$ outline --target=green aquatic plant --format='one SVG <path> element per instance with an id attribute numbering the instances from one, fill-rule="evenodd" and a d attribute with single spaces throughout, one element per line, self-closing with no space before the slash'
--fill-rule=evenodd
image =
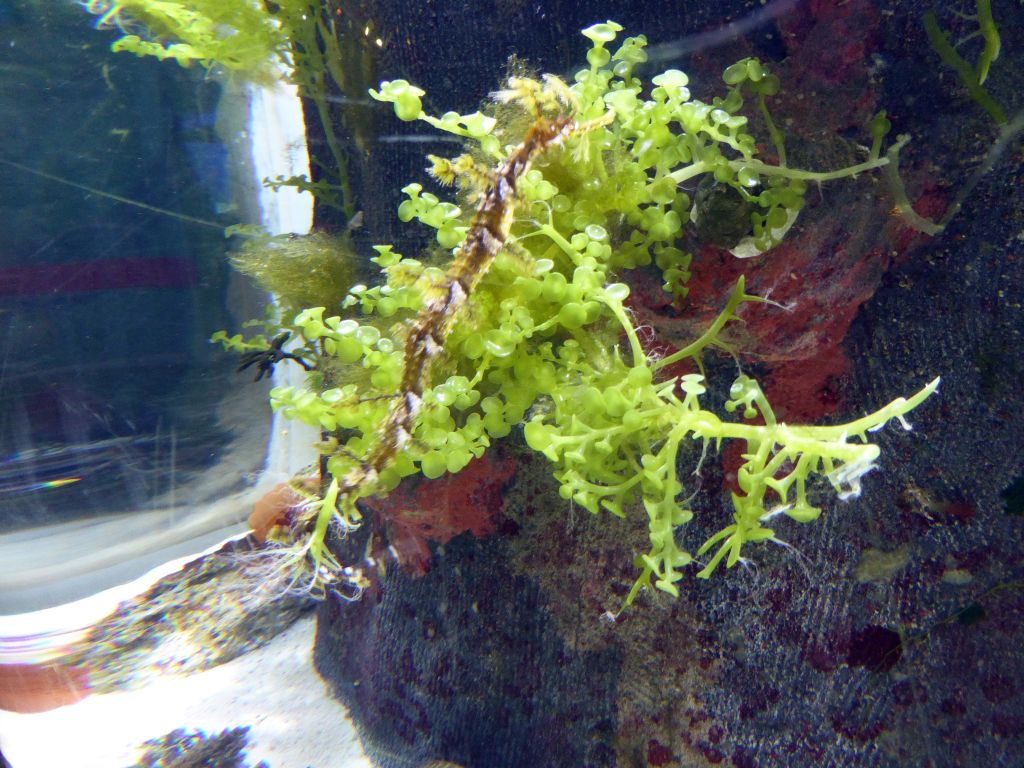
<path id="1" fill-rule="evenodd" d="M 172 60 L 183 66 L 198 64 L 208 68 L 215 65 L 252 77 L 270 79 L 270 69 L 276 57 L 286 56 L 289 46 L 289 29 L 275 21 L 274 17 L 258 4 L 244 0 L 91 0 L 83 5 L 98 17 L 97 27 L 117 27 L 124 33 L 112 45 L 112 50 Z"/>
<path id="2" fill-rule="evenodd" d="M 999 56 L 1001 48 L 1001 38 L 992 14 L 991 0 L 976 0 L 976 13 L 975 18 L 979 29 L 960 43 L 979 35 L 984 43 L 976 62 L 973 66 L 959 53 L 947 34 L 940 27 L 935 13 L 930 11 L 925 14 L 923 20 L 925 30 L 931 46 L 945 64 L 955 71 L 972 99 L 988 113 L 998 126 L 1007 123 L 1006 111 L 984 87 L 991 65 Z"/>
<path id="3" fill-rule="evenodd" d="M 924 15 L 923 24 L 931 46 L 945 64 L 956 72 L 971 98 L 987 112 L 998 128 L 997 135 L 982 161 L 959 188 L 942 216 L 936 221 L 923 217 L 915 211 L 908 197 L 899 169 L 899 150 L 908 139 L 902 135 L 886 152 L 889 162 L 882 171 L 896 204 L 895 209 L 908 225 L 931 236 L 939 235 L 959 212 L 974 190 L 1014 144 L 1024 128 L 1024 108 L 1008 117 L 1005 108 L 983 87 L 992 65 L 999 57 L 1001 50 L 1001 37 L 992 13 L 991 0 L 976 0 L 976 14 L 972 16 L 960 15 L 977 22 L 978 29 L 953 45 L 947 32 L 943 31 L 934 12 L 929 11 Z M 969 63 L 956 48 L 976 37 L 981 37 L 983 44 L 975 64 Z M 877 137 L 872 149 L 872 156 L 878 156 L 880 144 L 876 131 L 884 136 L 889 128 L 883 111 L 872 122 L 872 131 Z"/>
<path id="4" fill-rule="evenodd" d="M 421 89 L 401 79 L 383 83 L 370 96 L 392 104 L 399 120 L 418 120 L 466 140 L 466 152 L 454 158 L 431 157 L 431 175 L 462 190 L 457 202 L 443 200 L 420 183 L 406 185 L 398 218 L 427 227 L 453 260 L 442 266 L 376 246 L 380 282 L 350 286 L 337 311 L 315 306 L 284 318 L 280 328 L 292 334 L 303 358 L 315 362 L 306 387 L 277 387 L 270 393 L 274 410 L 322 430 L 323 490 L 279 536 L 284 564 L 307 568 L 311 590 L 360 588 L 362 572 L 340 566 L 325 544 L 331 529 L 341 534 L 361 524 L 360 499 L 385 495 L 411 474 L 432 478 L 459 471 L 496 441 L 522 427 L 527 445 L 551 461 L 562 498 L 594 513 L 624 518 L 642 505 L 651 544 L 626 604 L 648 583 L 671 595 L 690 566 L 701 579 L 741 561 L 749 544 L 776 540 L 779 520 L 810 522 L 822 512 L 808 491 L 811 478 L 823 476 L 842 497 L 855 495 L 880 454 L 866 434 L 904 416 L 935 391 L 938 381 L 847 424 L 824 427 L 779 424 L 759 385 L 746 374 L 733 381 L 724 414 L 712 411 L 702 399 L 709 385 L 703 374 L 672 375 L 673 365 L 688 360 L 700 371 L 707 350 L 728 348 L 722 332 L 745 303 L 762 301 L 738 281 L 717 318 L 698 338 L 664 357 L 647 353 L 628 307 L 627 270 L 656 262 L 668 291 L 684 295 L 691 257 L 680 246 L 683 228 L 701 214 L 681 183 L 695 180 L 723 186 L 746 205 L 749 227 L 734 250 L 742 255 L 768 250 L 784 236 L 803 206 L 806 183 L 844 178 L 889 164 L 878 146 L 862 164 L 821 173 L 787 166 L 781 134 L 766 120 L 779 163 L 763 160 L 742 108 L 752 95 L 761 111 L 780 84 L 757 59 L 746 59 L 725 71 L 726 95 L 704 102 L 690 96 L 686 74 L 673 69 L 653 77 L 649 88 L 633 71 L 646 60 L 644 36 L 627 38 L 612 50 L 621 27 L 610 21 L 587 28 L 588 63 L 569 86 L 554 76 L 513 77 L 484 112 L 425 114 Z M 693 516 L 683 478 L 700 469 L 703 454 L 729 439 L 745 445 L 731 520 L 706 541 L 690 541 L 686 526 Z M 226 346 L 245 352 L 271 351 L 268 337 L 220 336 Z"/>
<path id="5" fill-rule="evenodd" d="M 266 83 L 274 81 L 282 69 L 316 109 L 331 156 L 329 163 L 320 163 L 320 170 L 331 179 L 312 182 L 302 177 L 264 181 L 269 187 L 292 186 L 302 191 L 318 191 L 320 203 L 333 205 L 343 211 L 349 220 L 355 215 L 347 167 L 347 154 L 338 139 L 327 97 L 332 86 L 347 94 L 363 75 L 373 57 L 366 54 L 372 43 L 345 27 L 316 0 L 279 0 L 260 3 L 246 0 L 89 0 L 84 7 L 98 17 L 97 27 L 119 29 L 123 34 L 111 44 L 112 50 L 175 61 L 182 66 L 198 65 L 208 70 L 223 69 L 232 77 Z M 323 193 L 328 186 L 336 190 L 329 196 Z M 342 24 L 351 25 L 346 16 Z"/>

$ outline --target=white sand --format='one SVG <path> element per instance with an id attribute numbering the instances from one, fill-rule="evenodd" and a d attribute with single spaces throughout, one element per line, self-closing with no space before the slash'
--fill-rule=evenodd
<path id="1" fill-rule="evenodd" d="M 141 757 L 140 743 L 180 728 L 213 734 L 239 726 L 250 726 L 247 754 L 250 766 L 264 759 L 273 768 L 371 768 L 344 708 L 328 696 L 326 686 L 312 668 L 313 617 L 302 619 L 267 646 L 213 669 L 187 677 L 163 677 L 143 690 L 91 696 L 78 703 L 45 713 L 25 715 L 0 711 L 0 747 L 13 768 L 128 768 Z"/>

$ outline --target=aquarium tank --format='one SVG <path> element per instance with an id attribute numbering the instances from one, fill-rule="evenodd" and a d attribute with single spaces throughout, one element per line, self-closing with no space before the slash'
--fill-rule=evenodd
<path id="1" fill-rule="evenodd" d="M 1024 432 L 1024 313 L 1024 4 L 1015 0 L 686 2 L 278 0 L 0 0 L 3 217 L 0 260 L 0 766 L 120 768 L 627 768 L 1024 764 Z"/>

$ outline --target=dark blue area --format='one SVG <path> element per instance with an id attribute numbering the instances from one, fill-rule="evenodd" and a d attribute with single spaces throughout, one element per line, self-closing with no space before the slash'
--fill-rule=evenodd
<path id="1" fill-rule="evenodd" d="M 235 222 L 218 218 L 217 207 L 229 201 L 228 152 L 213 128 L 221 86 L 201 71 L 109 51 L 117 31 L 93 29 L 93 18 L 73 3 L 5 3 L 4 45 L 6 66 L 0 73 L 0 112 L 8 129 L 0 149 L 0 211 L 5 229 L 0 246 L 0 450 L 5 459 L 0 484 L 0 530 L 143 505 L 154 496 L 215 460 L 226 437 L 209 416 L 226 389 L 234 386 L 230 359 L 207 341 L 213 331 L 236 324 L 224 304 L 228 275 L 222 227 Z M 79 477 L 75 483 L 27 495 L 25 486 Z M 106 197 L 104 193 L 138 202 L 135 207 Z M 208 226 L 176 218 L 174 214 L 206 221 Z"/>

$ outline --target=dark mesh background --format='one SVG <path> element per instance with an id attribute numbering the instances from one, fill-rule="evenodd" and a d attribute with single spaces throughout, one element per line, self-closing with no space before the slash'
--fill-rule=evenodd
<path id="1" fill-rule="evenodd" d="M 631 560 L 645 544 L 643 513 L 627 522 L 570 510 L 553 491 L 549 467 L 510 437 L 494 453 L 517 461 L 516 477 L 500 486 L 505 515 L 495 535 L 479 541 L 465 535 L 435 550 L 431 570 L 421 578 L 392 569 L 360 603 L 329 602 L 321 608 L 316 662 L 338 696 L 352 706 L 368 749 L 383 766 L 416 766 L 438 758 L 477 768 L 512 766 L 928 766 L 1024 764 L 1024 572 L 1020 554 L 1024 520 L 1021 318 L 1024 261 L 1020 136 L 944 233 L 931 239 L 912 234 L 891 216 L 885 186 L 869 178 L 812 192 L 790 249 L 739 265 L 757 281 L 796 249 L 814 246 L 807 268 L 792 277 L 822 301 L 806 326 L 818 330 L 846 310 L 854 320 L 826 349 L 843 361 L 812 401 L 787 403 L 791 413 L 818 412 L 820 421 L 853 418 L 942 375 L 940 393 L 912 415 L 913 433 L 891 427 L 875 435 L 883 450 L 879 469 L 867 476 L 859 499 L 827 502 L 824 516 L 814 525 L 778 527 L 799 554 L 766 546 L 749 552 L 757 568 L 717 573 L 711 582 L 684 581 L 678 601 L 659 593 L 644 595 L 617 626 L 600 622 L 601 612 L 619 605 L 633 575 Z M 781 23 L 768 20 L 744 37 L 657 64 L 689 71 L 695 96 L 709 98 L 724 64 L 753 53 L 775 63 L 784 78 L 776 112 L 802 165 L 826 168 L 838 135 L 863 141 L 863 115 L 886 107 L 897 131 L 914 135 L 903 162 L 912 199 L 941 212 L 993 142 L 996 129 L 930 49 L 921 25 L 923 3 L 859 0 L 849 3 L 794 2 Z M 611 17 L 657 44 L 686 39 L 766 6 L 745 3 L 369 2 L 361 13 L 392 37 L 376 68 L 380 77 L 404 76 L 429 90 L 431 111 L 471 110 L 497 80 L 512 52 L 551 72 L 571 72 L 585 50 L 578 28 Z M 397 188 L 423 178 L 424 152 L 455 151 L 454 145 L 376 142 L 357 162 L 367 223 L 361 236 L 414 252 L 416 229 L 393 227 Z M 1012 111 L 1020 108 L 1019 76 L 1024 58 L 1024 9 L 1009 1 L 993 3 L 1004 45 L 986 86 Z M 744 360 L 777 389 L 814 375 L 824 354 L 779 343 L 772 353 Z M 688 546 L 729 520 L 720 462 L 709 462 Z M 694 263 L 695 280 L 715 284 L 715 269 L 738 268 L 702 248 Z M 768 347 L 784 333 L 782 312 L 746 324 Z M 974 9 L 970 3 L 937 9 L 941 23 L 962 38 L 974 27 L 952 11 Z M 384 108 L 374 113 L 377 136 L 429 130 L 399 123 Z M 729 385 L 731 362 L 709 360 L 711 371 L 725 370 L 710 397 Z M 841 300 L 826 292 L 847 280 L 858 288 Z M 340 546 L 350 560 L 362 557 L 363 541 Z"/>

